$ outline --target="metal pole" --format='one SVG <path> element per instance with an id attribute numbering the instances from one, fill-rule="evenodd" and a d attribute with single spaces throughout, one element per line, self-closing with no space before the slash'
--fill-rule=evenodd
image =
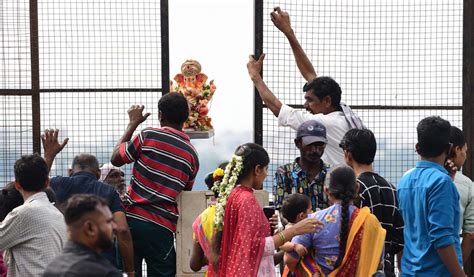
<path id="1" fill-rule="evenodd" d="M 169 14 L 168 16 L 169 9 L 169 5 L 168 0 L 161 0 L 160 5 L 160 11 L 161 13 L 160 17 L 161 23 L 161 51 L 162 73 L 162 94 L 167 94 L 170 90 L 170 79 L 169 75 L 170 70 L 169 51 Z"/>
<path id="2" fill-rule="evenodd" d="M 254 5 L 254 30 L 255 34 L 254 49 L 254 55 L 257 59 L 263 52 L 263 0 L 255 0 Z M 256 88 L 254 88 L 254 141 L 256 144 L 263 145 L 263 103 L 258 92 Z M 263 77 L 263 68 L 261 74 Z"/>
<path id="3" fill-rule="evenodd" d="M 38 28 L 38 9 L 37 0 L 30 0 L 29 3 L 30 27 L 30 44 L 31 66 L 31 79 L 32 105 L 33 149 L 34 152 L 41 153 L 41 145 L 40 136 L 41 132 L 40 103 L 40 84 L 39 61 L 39 51 Z"/>

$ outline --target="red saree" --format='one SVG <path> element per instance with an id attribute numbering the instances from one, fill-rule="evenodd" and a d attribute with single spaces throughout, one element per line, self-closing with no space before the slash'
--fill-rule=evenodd
<path id="1" fill-rule="evenodd" d="M 265 245 L 265 238 L 270 236 L 270 228 L 269 223 L 255 197 L 252 189 L 240 186 L 238 186 L 231 192 L 226 205 L 219 266 L 219 276 L 257 276 Z"/>

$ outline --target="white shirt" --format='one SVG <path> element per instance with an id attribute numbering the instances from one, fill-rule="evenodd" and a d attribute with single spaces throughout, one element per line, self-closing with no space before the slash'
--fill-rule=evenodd
<path id="1" fill-rule="evenodd" d="M 282 126 L 288 126 L 295 130 L 304 122 L 310 120 L 316 120 L 322 123 L 326 128 L 328 142 L 326 146 L 325 151 L 321 159 L 332 167 L 336 166 L 340 164 L 345 164 L 343 151 L 339 146 L 340 143 L 343 137 L 351 128 L 343 112 L 337 111 L 327 114 L 311 114 L 300 110 L 296 110 L 284 104 L 283 103 L 278 117 L 279 125 Z"/>
<path id="2" fill-rule="evenodd" d="M 455 176 L 454 183 L 457 189 L 460 196 L 460 205 L 461 213 L 460 211 L 461 228 L 464 233 L 474 233 L 474 203 L 473 198 L 474 194 L 473 183 L 468 177 L 464 175 L 460 172 L 457 172 Z"/>
<path id="3" fill-rule="evenodd" d="M 12 210 L 0 224 L 0 249 L 5 249 L 5 259 L 8 266 L 8 276 L 41 276 L 47 266 L 62 250 L 64 245 L 67 240 L 67 228 L 62 213 L 50 202 L 44 192 L 40 192 L 33 195 L 26 200 L 24 204 Z"/>

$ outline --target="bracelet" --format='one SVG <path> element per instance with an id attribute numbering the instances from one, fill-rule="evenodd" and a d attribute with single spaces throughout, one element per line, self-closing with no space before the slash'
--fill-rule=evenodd
<path id="1" fill-rule="evenodd" d="M 284 232 L 280 232 L 278 233 L 282 246 L 286 241 L 286 239 L 283 233 Z"/>

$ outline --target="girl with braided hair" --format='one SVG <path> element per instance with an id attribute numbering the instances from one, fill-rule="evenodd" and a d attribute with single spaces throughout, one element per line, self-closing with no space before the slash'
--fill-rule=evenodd
<path id="1" fill-rule="evenodd" d="M 212 247 L 213 253 L 213 268 L 218 269 L 217 276 L 243 276 L 247 277 L 264 276 L 275 276 L 275 268 L 273 260 L 274 250 L 296 235 L 314 232 L 319 228 L 321 223 L 314 219 L 307 218 L 295 224 L 292 228 L 272 236 L 269 222 L 253 193 L 254 190 L 262 190 L 263 182 L 267 175 L 269 160 L 266 150 L 259 145 L 252 143 L 247 143 L 238 147 L 226 168 L 222 181 L 216 182 L 213 189 L 219 191 L 219 198 L 216 207 L 215 223 L 216 231 Z"/>
<path id="2" fill-rule="evenodd" d="M 316 264 L 314 269 L 316 273 L 312 276 L 372 276 L 377 270 L 381 260 L 385 236 L 385 231 L 381 226 L 376 217 L 372 215 L 367 207 L 359 209 L 353 205 L 353 200 L 357 197 L 358 187 L 354 172 L 350 167 L 341 166 L 334 169 L 330 174 L 329 185 L 325 187 L 325 191 L 333 205 L 328 208 L 310 215 L 309 218 L 315 218 L 323 222 L 323 229 L 317 233 L 297 236 L 291 241 L 314 249 Z M 296 269 L 300 258 L 296 252 L 285 253 L 284 259 L 288 266 L 292 270 Z"/>

